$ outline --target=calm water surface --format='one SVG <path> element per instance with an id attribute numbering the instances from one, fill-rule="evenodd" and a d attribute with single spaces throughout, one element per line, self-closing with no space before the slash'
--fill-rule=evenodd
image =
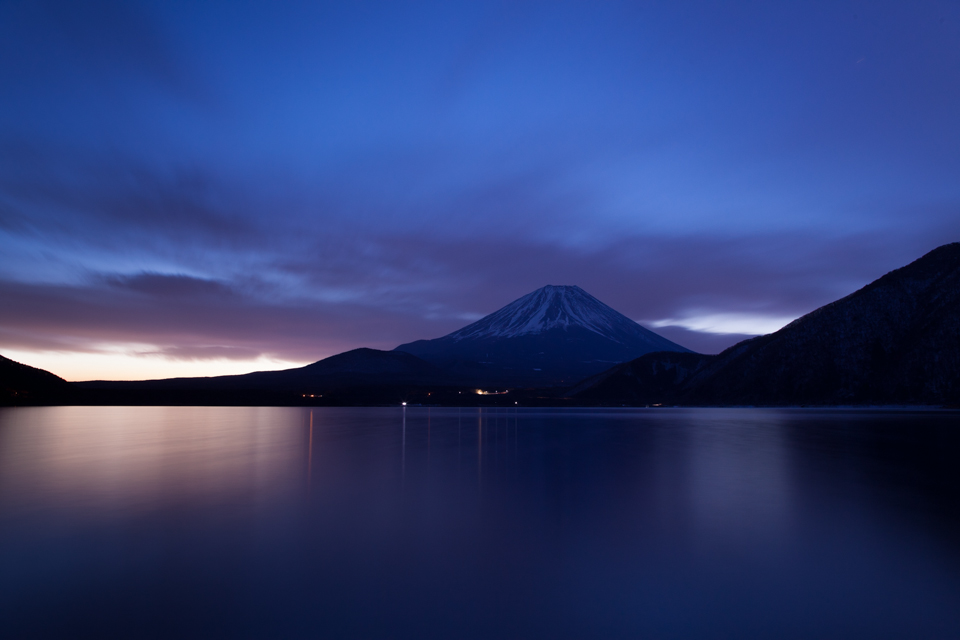
<path id="1" fill-rule="evenodd" d="M 0 634 L 5 638 L 351 638 L 959 638 L 960 627 L 960 415 L 948 413 L 786 410 L 561 410 L 60 407 L 0 409 Z"/>

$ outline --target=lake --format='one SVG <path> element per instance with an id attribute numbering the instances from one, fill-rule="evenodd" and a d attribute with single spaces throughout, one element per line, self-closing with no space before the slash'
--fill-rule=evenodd
<path id="1" fill-rule="evenodd" d="M 728 409 L 556 409 L 141 407 L 0 408 L 0 636 L 13 638 L 960 638 L 960 415 L 951 412 Z"/>

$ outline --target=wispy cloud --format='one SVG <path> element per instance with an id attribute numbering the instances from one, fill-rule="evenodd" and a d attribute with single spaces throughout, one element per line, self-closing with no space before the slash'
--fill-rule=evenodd
<path id="1" fill-rule="evenodd" d="M 704 315 L 693 315 L 682 318 L 669 318 L 656 320 L 650 323 L 651 327 L 660 328 L 670 326 L 677 326 L 692 331 L 714 334 L 758 335 L 772 333 L 784 327 L 796 318 L 792 317 L 781 317 L 741 313 L 709 313 Z"/>

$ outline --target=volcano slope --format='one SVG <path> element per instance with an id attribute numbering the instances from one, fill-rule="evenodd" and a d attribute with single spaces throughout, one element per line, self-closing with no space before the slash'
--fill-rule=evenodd
<path id="1" fill-rule="evenodd" d="M 614 364 L 629 361 L 643 354 L 656 351 L 688 352 L 688 350 L 645 328 L 601 302 L 577 286 L 545 286 L 518 299 L 497 311 L 447 336 L 431 340 L 421 340 L 398 346 L 395 350 L 409 353 L 483 385 L 520 386 L 566 386 L 607 369 Z"/>

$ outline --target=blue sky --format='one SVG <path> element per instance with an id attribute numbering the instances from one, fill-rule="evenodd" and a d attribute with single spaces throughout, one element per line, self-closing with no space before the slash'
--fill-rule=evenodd
<path id="1" fill-rule="evenodd" d="M 158 377 L 238 372 L 306 363 L 357 346 L 391 348 L 404 341 L 441 336 L 544 284 L 577 284 L 624 314 L 693 349 L 712 353 L 748 335 L 770 331 L 960 236 L 960 5 L 954 2 L 654 3 L 472 3 L 43 2 L 6 0 L 0 6 L 0 353 L 73 379 Z"/>

